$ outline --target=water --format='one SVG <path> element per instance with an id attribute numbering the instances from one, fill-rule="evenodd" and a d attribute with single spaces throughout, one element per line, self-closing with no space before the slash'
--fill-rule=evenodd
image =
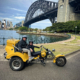
<path id="1" fill-rule="evenodd" d="M 48 43 L 60 41 L 67 39 L 68 38 L 63 37 L 59 37 L 51 36 L 37 35 L 30 34 L 26 34 L 28 38 L 27 41 L 28 44 L 29 40 L 34 40 L 32 41 L 36 44 L 43 43 Z M 0 30 L 0 45 L 5 45 L 7 40 L 8 39 L 15 38 L 16 39 L 20 39 L 21 41 L 23 34 L 16 33 L 16 31 L 12 30 Z"/>

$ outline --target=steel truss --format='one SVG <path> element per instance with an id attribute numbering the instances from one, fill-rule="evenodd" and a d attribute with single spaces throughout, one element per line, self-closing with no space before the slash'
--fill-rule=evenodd
<path id="1" fill-rule="evenodd" d="M 53 2 L 44 0 L 38 0 L 36 1 L 32 4 L 28 10 L 27 14 L 26 15 L 25 22 L 29 21 L 29 20 L 33 19 L 33 16 L 38 9 L 42 10 L 44 13 L 49 11 L 58 7 L 58 3 L 57 2 Z"/>

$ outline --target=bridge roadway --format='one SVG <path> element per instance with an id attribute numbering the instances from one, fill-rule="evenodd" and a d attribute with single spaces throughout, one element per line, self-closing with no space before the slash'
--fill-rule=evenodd
<path id="1" fill-rule="evenodd" d="M 80 51 L 72 55 L 66 57 L 67 59 L 67 64 L 63 67 L 59 67 L 52 63 L 52 61 L 48 61 L 45 67 L 43 66 L 39 63 L 35 64 L 31 64 L 27 66 L 21 71 L 12 71 L 9 66 L 9 62 L 4 60 L 4 58 L 2 61 L 0 56 L 0 80 L 80 80 Z"/>

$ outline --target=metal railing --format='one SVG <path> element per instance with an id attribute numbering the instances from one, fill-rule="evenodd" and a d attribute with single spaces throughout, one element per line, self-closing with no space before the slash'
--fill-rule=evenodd
<path id="1" fill-rule="evenodd" d="M 42 39 L 42 38 L 41 39 L 33 40 L 32 38 L 33 42 L 34 42 L 34 44 L 39 44 L 39 43 L 48 43 L 48 40 L 47 39 Z M 3 45 L 3 46 L 6 45 L 6 43 L 8 39 L 11 39 L 11 38 L 5 38 L 3 37 L 3 38 L 0 38 L 0 45 Z M 22 38 L 15 38 L 15 39 L 18 39 L 21 40 Z M 27 42 L 29 42 L 29 40 Z M 13 38 L 12 38 L 13 39 Z"/>
<path id="2" fill-rule="evenodd" d="M 0 38 L 0 45 L 4 45 L 2 46 L 6 45 L 7 40 L 12 38 L 8 38 L 2 37 L 4 38 Z M 15 38 L 20 40 L 22 38 Z"/>
<path id="3" fill-rule="evenodd" d="M 40 43 L 51 43 L 51 42 L 63 41 L 63 40 L 66 40 L 68 39 L 71 38 L 71 35 L 68 35 L 68 37 L 64 37 L 59 39 L 58 38 L 52 39 L 51 41 L 50 38 L 49 39 L 48 38 L 45 38 L 43 39 L 43 38 L 33 38 L 33 39 L 30 39 L 30 40 L 33 40 L 34 44 L 40 44 Z M 0 45 L 3 45 L 3 46 L 6 45 L 6 43 L 8 39 L 11 39 L 11 38 L 4 38 L 4 37 L 3 38 L 0 38 Z M 15 38 L 15 39 L 21 40 L 22 38 Z M 29 39 L 27 39 L 27 43 L 29 43 Z M 13 38 L 12 38 L 13 39 Z"/>

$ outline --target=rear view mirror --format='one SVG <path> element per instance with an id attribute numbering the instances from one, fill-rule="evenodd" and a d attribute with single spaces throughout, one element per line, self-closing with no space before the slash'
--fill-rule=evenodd
<path id="1" fill-rule="evenodd" d="M 55 49 L 52 49 L 53 52 L 55 52 Z"/>

